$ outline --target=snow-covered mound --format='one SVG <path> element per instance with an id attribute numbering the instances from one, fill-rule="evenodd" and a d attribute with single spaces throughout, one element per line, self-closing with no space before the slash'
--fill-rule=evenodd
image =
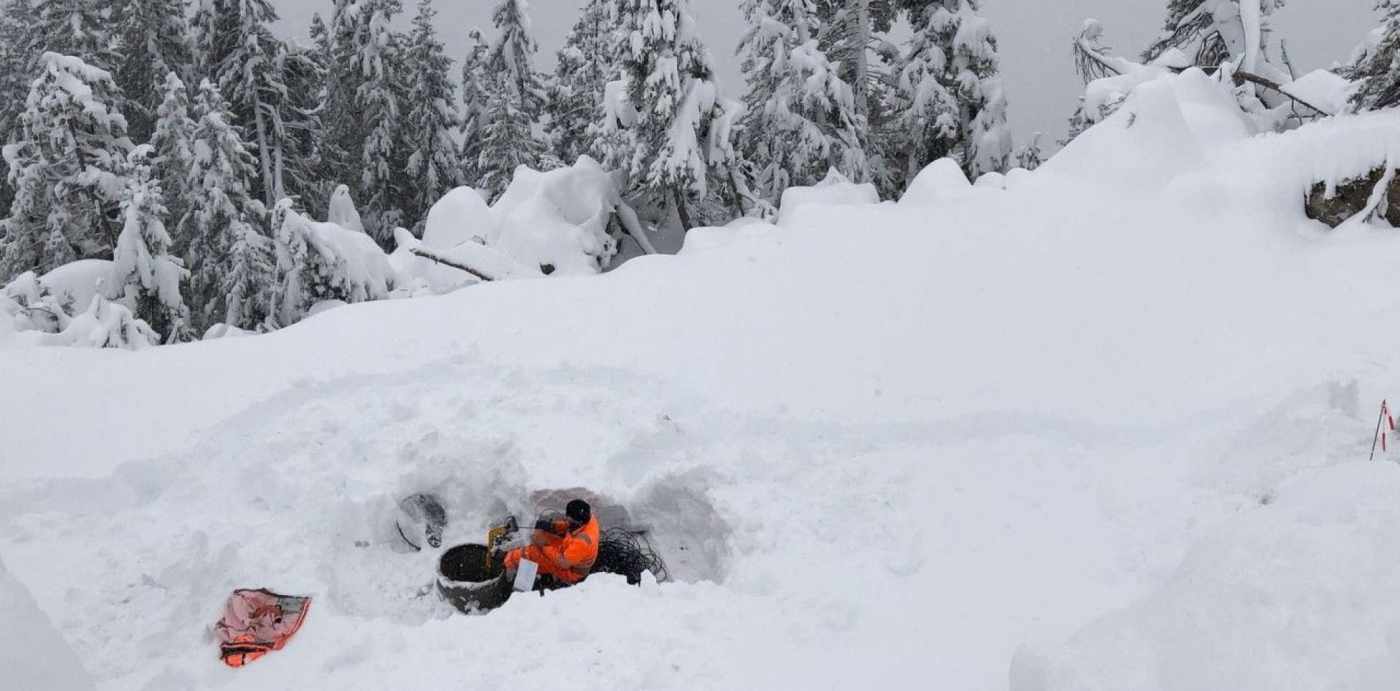
<path id="1" fill-rule="evenodd" d="M 915 205 L 933 205 L 966 195 L 971 188 L 970 182 L 958 163 L 952 158 L 941 158 L 925 166 L 911 183 L 900 200 L 900 204 Z"/>
<path id="2" fill-rule="evenodd" d="M 866 183 L 860 184 L 852 183 L 833 168 L 822 181 L 812 186 L 795 186 L 787 188 L 783 193 L 779 210 L 779 224 L 789 227 L 801 223 L 804 214 L 820 214 L 824 208 L 834 206 L 863 206 L 880 202 L 878 191 L 873 184 Z"/>
<path id="3" fill-rule="evenodd" d="M 469 187 L 459 187 L 449 192 L 430 209 L 422 239 L 423 245 L 431 249 L 446 250 L 469 241 L 483 243 L 497 237 L 499 221 L 479 192 Z"/>
<path id="4" fill-rule="evenodd" d="M 521 166 L 508 189 L 494 206 L 488 206 L 477 191 L 464 187 L 451 191 L 430 210 L 421 244 L 409 237 L 400 236 L 393 261 L 401 285 L 419 284 L 439 294 L 479 282 L 473 274 L 415 254 L 414 249 L 428 250 L 433 256 L 468 268 L 492 280 L 541 277 L 547 275 L 589 275 L 608 267 L 618 252 L 617 239 L 607 232 L 612 214 L 619 213 L 624 227 L 636 238 L 644 232 L 618 193 L 615 177 L 586 155 L 571 166 L 541 173 Z"/>
<path id="5" fill-rule="evenodd" d="M 111 291 L 114 283 L 113 276 L 113 262 L 109 260 L 89 259 L 75 261 L 53 269 L 39 278 L 39 284 L 48 290 L 62 304 L 70 304 L 80 308 L 91 303 L 93 297 L 99 294 L 109 298 L 113 297 Z"/>
<path id="6" fill-rule="evenodd" d="M 612 175 L 589 157 L 581 157 L 575 165 L 542 173 L 525 168 L 518 169 L 510 186 L 491 209 L 500 220 L 496 236 L 488 239 L 487 244 L 500 249 L 520 263 L 551 267 L 563 275 L 597 273 L 616 252 L 615 242 L 606 232 L 610 216 L 620 200 Z"/>
<path id="7" fill-rule="evenodd" d="M 44 349 L 3 352 L 0 395 L 0 555 L 104 688 L 558 688 L 691 688 L 1216 689 L 1390 690 L 1400 685 L 1400 595 L 1387 571 L 1400 497 L 1400 453 L 1392 447 L 1365 466 L 1379 399 L 1395 394 L 1400 239 L 1391 231 L 1356 226 L 1336 234 L 1303 216 L 1302 195 L 1313 182 L 1400 151 L 1400 125 L 1391 114 L 1330 120 L 1281 135 L 1246 136 L 1198 74 L 1138 88 L 1120 111 L 1039 170 L 927 205 L 846 203 L 809 206 L 794 219 L 694 231 L 680 255 L 639 258 L 602 277 L 496 282 L 429 299 L 352 304 L 268 335 L 133 352 Z M 447 544 L 480 540 L 489 521 L 509 511 L 528 517 L 538 492 L 580 487 L 609 499 L 651 530 L 676 579 L 635 588 L 605 576 L 545 597 L 517 597 L 486 617 L 456 616 L 430 593 L 435 554 L 396 552 L 387 517 L 408 493 L 435 492 L 450 513 Z M 306 625 L 287 648 L 240 671 L 221 667 L 206 632 L 231 588 L 264 586 L 317 599 Z"/>

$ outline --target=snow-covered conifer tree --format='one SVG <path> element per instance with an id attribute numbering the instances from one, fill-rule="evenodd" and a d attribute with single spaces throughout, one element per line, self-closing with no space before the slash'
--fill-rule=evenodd
<path id="1" fill-rule="evenodd" d="M 438 40 L 433 23 L 436 13 L 430 0 L 419 0 L 407 54 L 407 63 L 411 71 L 405 138 L 410 148 L 407 164 L 406 190 L 410 196 L 407 212 L 415 224 L 414 228 L 420 235 L 429 209 L 448 191 L 460 184 L 459 152 L 452 133 L 461 126 L 456 87 L 447 74 L 452 61 L 445 55 L 443 44 Z"/>
<path id="2" fill-rule="evenodd" d="M 127 188 L 122 201 L 123 228 L 114 250 L 111 288 L 125 306 L 169 342 L 185 338 L 189 313 L 181 294 L 181 283 L 189 276 L 181 262 L 170 255 L 171 242 L 164 220 L 167 214 L 158 180 L 153 177 L 147 157 L 152 153 L 149 146 L 140 146 L 131 154 Z"/>
<path id="3" fill-rule="evenodd" d="M 330 31 L 320 13 L 313 13 L 309 33 L 313 45 L 320 54 L 329 60 L 334 49 L 334 45 L 331 37 Z"/>
<path id="4" fill-rule="evenodd" d="M 685 229 L 693 227 L 688 205 L 708 195 L 709 154 L 704 140 L 716 111 L 717 90 L 710 55 L 700 40 L 688 0 L 620 0 L 618 8 L 621 31 L 619 65 L 627 87 L 627 98 L 636 113 L 635 122 L 628 127 L 621 161 L 629 176 L 631 189 L 656 206 L 672 205 Z"/>
<path id="5" fill-rule="evenodd" d="M 115 0 L 111 18 L 120 57 L 113 73 L 116 82 L 127 98 L 124 111 L 128 119 L 130 135 L 135 142 L 147 142 L 154 129 L 158 109 L 163 100 L 162 86 L 167 75 L 173 72 L 185 77 L 190 77 L 193 59 L 185 13 L 186 7 L 184 0 Z"/>
<path id="6" fill-rule="evenodd" d="M 834 168 L 851 180 L 865 181 L 867 174 L 863 137 L 851 87 L 840 76 L 840 66 L 827 57 L 816 38 L 820 23 L 813 0 L 745 0 L 742 6 L 750 28 L 740 43 L 748 88 L 741 149 L 757 167 L 756 183 L 762 196 L 774 204 L 789 185 L 813 185 Z"/>
<path id="7" fill-rule="evenodd" d="M 892 0 L 816 0 L 815 4 L 822 21 L 821 39 L 823 48 L 829 58 L 843 65 L 842 77 L 852 86 L 859 113 L 863 116 L 877 116 L 885 85 L 889 81 L 886 73 L 887 65 L 897 57 L 898 51 L 883 35 L 891 29 L 896 13 L 896 5 Z M 904 5 L 925 4 L 924 0 L 902 0 Z"/>
<path id="8" fill-rule="evenodd" d="M 1358 110 L 1378 110 L 1400 105 L 1400 0 L 1378 0 L 1377 9 L 1383 13 L 1383 24 L 1376 33 L 1378 40 L 1358 51 L 1348 72 L 1349 77 L 1359 81 L 1360 85 L 1352 98 L 1352 106 Z"/>
<path id="9" fill-rule="evenodd" d="M 256 330 L 268 323 L 273 315 L 273 294 L 276 283 L 276 255 L 272 238 L 264 235 L 249 224 L 233 229 L 223 287 L 227 298 L 227 306 L 224 316 L 224 323 L 249 331 Z"/>
<path id="10" fill-rule="evenodd" d="M 485 108 L 480 125 L 481 150 L 478 156 L 480 174 L 479 187 L 494 199 L 508 187 L 516 168 L 523 165 L 539 170 L 546 150 L 534 132 L 544 107 L 544 85 L 533 65 L 533 57 L 538 48 L 531 34 L 526 0 L 500 0 L 492 17 L 499 33 L 485 59 Z"/>
<path id="11" fill-rule="evenodd" d="M 393 229 L 402 224 L 404 216 L 401 204 L 403 195 L 402 172 L 406 167 L 406 155 L 403 150 L 402 116 L 404 111 L 400 83 L 403 69 L 401 37 L 391 30 L 391 20 L 403 10 L 400 0 L 362 0 L 358 6 L 349 7 L 360 12 L 356 30 L 354 63 L 359 67 L 363 81 L 359 84 L 356 99 L 359 117 L 365 132 L 360 158 L 359 190 L 357 197 L 363 205 L 363 217 L 367 232 L 384 248 L 393 244 Z"/>
<path id="12" fill-rule="evenodd" d="M 0 0 L 0 148 L 19 134 L 20 126 L 19 118 L 23 110 L 29 87 L 32 44 L 31 35 L 35 32 L 36 20 L 30 5 L 30 0 Z M 9 171 L 4 159 L 0 155 L 0 217 L 7 213 L 14 198 L 15 189 L 9 179 Z"/>
<path id="13" fill-rule="evenodd" d="M 1270 31 L 1269 20 L 1274 12 L 1285 5 L 1286 0 L 1235 0 L 1167 0 L 1167 15 L 1162 32 L 1143 54 L 1146 61 L 1154 61 L 1173 50 L 1182 52 L 1186 62 L 1172 65 L 1179 68 L 1196 66 L 1212 70 L 1226 62 L 1244 56 L 1241 67 L 1252 71 L 1259 68 L 1254 62 L 1263 59 Z"/>
<path id="14" fill-rule="evenodd" d="M 163 98 L 157 112 L 157 118 L 151 142 L 155 157 L 154 164 L 159 177 L 168 214 L 167 228 L 172 230 L 172 253 L 182 257 L 189 245 L 189 238 L 181 233 L 187 227 L 182 223 L 191 205 L 190 171 L 194 164 L 194 145 L 195 123 L 191 116 L 188 89 L 174 71 L 167 74 L 162 88 Z"/>
<path id="15" fill-rule="evenodd" d="M 72 259 L 105 255 L 112 250 L 118 230 L 107 217 L 119 204 L 125 185 L 126 156 L 133 147 L 126 134 L 126 120 L 112 105 L 120 94 L 109 72 L 88 65 L 79 58 L 49 52 L 39 59 L 39 76 L 32 84 L 21 119 L 22 129 L 14 144 L 6 146 L 4 152 L 18 192 L 6 224 L 6 237 L 0 251 L 0 280 L 32 269 L 42 273 Z"/>
<path id="16" fill-rule="evenodd" d="M 32 37 L 40 50 L 79 58 L 88 65 L 108 70 L 113 69 L 117 63 L 117 56 L 113 48 L 112 36 L 102 2 L 98 0 L 31 0 L 33 10 L 36 14 L 39 26 Z"/>
<path id="17" fill-rule="evenodd" d="M 889 35 L 902 4 L 922 4 L 923 0 L 857 0 L 814 0 L 821 22 L 819 45 L 829 59 L 841 65 L 840 77 L 852 88 L 858 128 L 861 132 L 870 180 L 886 195 L 896 195 L 902 187 L 904 178 L 901 132 L 896 117 L 901 109 L 893 92 L 902 58 L 900 49 L 890 40 Z"/>
<path id="18" fill-rule="evenodd" d="M 461 133 L 461 178 L 465 184 L 480 188 L 482 174 L 480 162 L 482 131 L 485 127 L 489 80 L 486 69 L 486 61 L 490 48 L 484 41 L 479 29 L 474 28 L 467 33 L 471 43 L 464 59 L 462 72 L 463 88 L 463 103 Z"/>
<path id="19" fill-rule="evenodd" d="M 553 153 L 565 164 L 573 164 L 581 154 L 596 155 L 595 142 L 599 135 L 604 115 L 604 97 L 607 83 L 614 78 L 615 68 L 614 50 L 616 45 L 613 0 L 589 0 L 556 56 L 557 60 L 545 107 L 547 118 L 545 129 L 549 136 Z"/>
<path id="20" fill-rule="evenodd" d="M 220 86 L 234 114 L 234 122 L 245 128 L 258 159 L 260 174 L 252 189 L 268 204 L 285 196 L 313 196 L 322 132 L 320 109 L 321 67 L 308 51 L 275 38 L 268 26 L 277 20 L 276 12 L 266 0 L 210 0 L 199 16 L 206 30 L 200 34 L 202 42 L 198 52 L 207 60 L 210 77 Z"/>
<path id="21" fill-rule="evenodd" d="M 218 87 L 206 79 L 201 83 L 196 101 L 195 158 L 189 181 L 192 195 L 191 211 L 185 221 L 188 227 L 181 232 L 189 238 L 188 265 L 191 272 L 189 291 L 192 322 L 198 333 L 225 319 L 229 309 L 228 293 L 231 244 L 247 230 L 257 231 L 266 215 L 265 207 L 254 199 L 250 191 L 250 181 L 256 178 L 255 159 L 248 149 L 238 128 L 231 123 L 232 114 Z M 255 325 L 246 322 L 235 326 L 250 328 Z"/>
<path id="22" fill-rule="evenodd" d="M 928 0 L 910 12 L 915 33 L 898 84 L 902 112 L 899 117 L 900 151 L 905 158 L 904 172 L 906 185 L 929 162 L 949 155 L 957 160 L 970 178 L 1007 169 L 1013 146 L 1006 115 L 1007 104 L 999 71 L 997 43 L 986 19 L 980 15 L 980 0 Z"/>

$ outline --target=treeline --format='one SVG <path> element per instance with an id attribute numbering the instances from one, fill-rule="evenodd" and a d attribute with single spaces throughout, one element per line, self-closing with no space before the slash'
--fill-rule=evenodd
<path id="1" fill-rule="evenodd" d="M 387 250 L 398 226 L 420 234 L 429 207 L 453 187 L 470 184 L 494 200 L 507 188 L 518 165 L 545 170 L 589 156 L 621 174 L 624 197 L 654 225 L 695 226 L 772 213 L 786 187 L 817 183 L 832 170 L 895 197 L 928 162 L 950 156 L 969 177 L 1039 164 L 1038 144 L 1013 147 L 994 33 L 977 0 L 739 0 L 749 28 L 738 42 L 745 82 L 734 100 L 722 97 L 710 55 L 696 29 L 691 0 L 588 0 L 549 74 L 534 69 L 537 48 L 524 0 L 498 1 L 491 32 L 468 31 L 466 58 L 456 76 L 435 28 L 433 0 L 418 0 L 408 32 L 397 30 L 402 0 L 329 0 L 328 19 L 315 15 L 306 45 L 281 39 L 269 29 L 278 15 L 264 0 L 59 0 L 0 0 L 0 135 L 5 173 L 0 182 L 0 283 L 86 258 L 113 259 L 120 272 L 108 289 L 169 340 L 191 338 L 220 323 L 251 330 L 277 327 L 277 289 L 285 275 L 309 273 L 279 235 L 273 211 L 285 198 L 307 215 L 324 219 L 333 190 L 345 184 L 360 208 L 365 232 Z M 1238 0 L 1167 0 L 1165 30 L 1139 62 L 1113 57 L 1098 41 L 1102 30 L 1090 23 L 1074 45 L 1085 80 L 1145 69 L 1221 68 L 1239 57 L 1252 25 L 1261 56 L 1269 17 L 1282 0 L 1263 0 L 1253 25 Z M 1384 23 L 1350 62 L 1357 107 L 1388 107 L 1400 98 L 1394 59 L 1400 39 L 1400 1 L 1380 0 Z M 1085 105 L 1072 122 L 1072 135 L 1106 116 L 1126 94 Z M 913 30 L 893 39 L 897 22 Z M 1280 82 L 1289 75 L 1269 62 Z"/>

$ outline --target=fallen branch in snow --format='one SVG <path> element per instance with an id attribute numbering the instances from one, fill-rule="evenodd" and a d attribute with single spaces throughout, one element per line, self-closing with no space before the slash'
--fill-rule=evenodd
<path id="1" fill-rule="evenodd" d="M 1241 85 L 1246 82 L 1255 84 L 1279 93 L 1293 101 L 1310 109 L 1324 116 L 1331 116 L 1335 114 L 1311 104 L 1286 90 L 1284 86 L 1265 77 L 1242 70 L 1238 70 L 1233 73 L 1233 78 L 1236 85 Z"/>
<path id="2" fill-rule="evenodd" d="M 496 278 L 464 264 L 451 260 L 447 259 L 421 248 L 413 248 L 409 251 L 414 255 L 432 261 L 439 264 L 463 271 L 483 281 L 489 282 L 496 281 Z"/>

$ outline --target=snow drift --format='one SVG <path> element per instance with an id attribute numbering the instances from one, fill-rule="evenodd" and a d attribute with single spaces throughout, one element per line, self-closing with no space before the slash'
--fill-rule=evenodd
<path id="1" fill-rule="evenodd" d="M 1134 93 L 1116 114 L 1038 171 L 917 204 L 819 204 L 777 226 L 752 222 L 693 232 L 679 256 L 641 258 L 601 277 L 492 283 L 430 299 L 353 304 L 269 335 L 134 352 L 40 349 L 6 351 L 0 361 L 1 402 L 0 554 L 103 688 L 436 687 L 469 671 L 482 687 L 554 688 L 564 678 L 591 688 L 943 688 L 977 690 L 1282 688 L 1387 691 L 1400 684 L 1400 599 L 1387 569 L 1400 495 L 1396 450 L 1365 466 L 1377 400 L 1394 394 L 1397 236 L 1363 225 L 1333 233 L 1302 215 L 1302 197 L 1312 183 L 1396 151 L 1400 127 L 1390 115 L 1333 119 L 1281 135 L 1249 136 L 1200 77 L 1189 73 Z M 677 580 L 635 588 L 606 576 L 544 598 L 515 598 L 489 617 L 457 617 L 426 593 L 436 554 L 398 554 L 383 541 L 398 498 L 426 490 L 443 498 L 452 523 L 444 544 L 479 540 L 485 525 L 505 512 L 529 515 L 531 494 L 573 486 L 610 498 L 656 529 Z M 221 668 L 205 633 L 229 589 L 252 584 L 314 595 L 320 604 L 287 651 L 236 673 Z M 116 636 L 100 623 L 127 619 L 143 611 L 150 639 Z"/>

